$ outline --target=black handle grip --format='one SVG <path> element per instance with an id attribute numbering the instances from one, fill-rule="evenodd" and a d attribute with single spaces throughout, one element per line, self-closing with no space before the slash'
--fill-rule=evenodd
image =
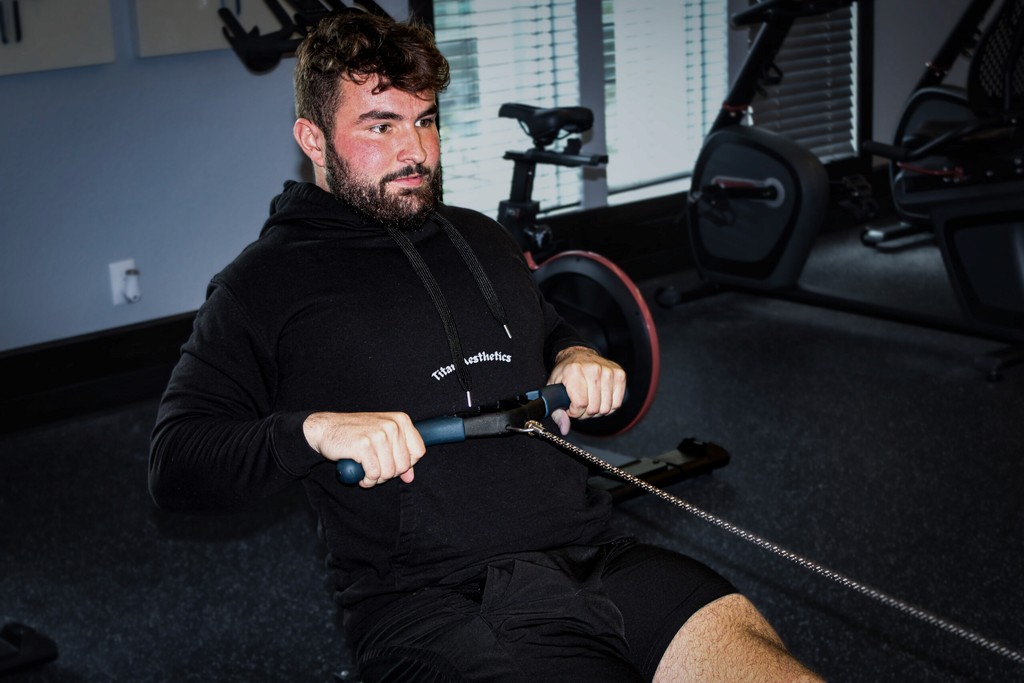
<path id="1" fill-rule="evenodd" d="M 447 443 L 457 443 L 465 440 L 465 434 L 462 419 L 457 417 L 440 417 L 414 423 L 414 427 L 419 431 L 425 446 Z M 365 474 L 361 465 L 353 459 L 344 459 L 337 462 L 338 479 L 345 485 L 354 485 L 364 478 Z"/>
<path id="2" fill-rule="evenodd" d="M 350 459 L 343 459 L 336 462 L 337 470 L 337 476 L 340 482 L 346 485 L 356 485 L 365 475 L 364 470 L 360 464 L 354 460 Z"/>
<path id="3" fill-rule="evenodd" d="M 458 443 L 466 440 L 465 422 L 463 418 L 454 416 L 433 418 L 413 423 L 427 447 L 447 443 Z M 556 410 L 568 408 L 571 402 L 563 385 L 557 384 L 548 386 L 526 393 L 526 398 L 531 401 L 543 399 L 543 417 L 547 417 Z M 345 485 L 355 485 L 364 478 L 365 473 L 361 465 L 353 459 L 343 459 L 336 462 L 338 479 Z M 490 434 L 495 437 L 500 434 Z"/>

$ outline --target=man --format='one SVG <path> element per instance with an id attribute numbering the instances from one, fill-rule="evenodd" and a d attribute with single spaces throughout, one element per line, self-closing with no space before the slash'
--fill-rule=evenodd
<path id="1" fill-rule="evenodd" d="M 608 415 L 621 405 L 626 380 L 620 366 L 599 356 L 544 302 L 515 243 L 492 219 L 439 202 L 441 183 L 436 95 L 448 84 L 448 66 L 425 29 L 365 15 L 341 14 L 324 19 L 297 51 L 295 140 L 313 164 L 315 183 L 287 183 L 258 239 L 213 280 L 163 399 L 153 437 L 149 486 L 156 502 L 170 509 L 200 511 L 243 505 L 302 481 L 323 530 L 348 633 L 364 681 L 558 681 L 741 680 L 744 675 L 792 680 L 811 675 L 788 655 L 771 627 L 723 578 L 688 558 L 636 543 L 611 529 L 608 497 L 586 490 L 586 468 L 538 439 L 512 436 L 426 448 L 412 421 L 481 406 L 547 383 L 564 383 L 572 405 L 554 418 L 564 434 L 569 420 Z M 343 487 L 335 478 L 335 460 L 356 460 L 366 473 L 358 487 Z"/>

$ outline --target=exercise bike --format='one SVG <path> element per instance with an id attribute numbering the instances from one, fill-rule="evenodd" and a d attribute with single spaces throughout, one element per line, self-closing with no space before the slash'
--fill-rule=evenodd
<path id="1" fill-rule="evenodd" d="M 517 120 L 534 142 L 533 148 L 523 151 L 507 151 L 503 158 L 515 162 L 509 198 L 499 203 L 498 220 L 518 243 L 542 293 L 561 315 L 606 357 L 621 364 L 629 378 L 629 391 L 620 409 L 610 416 L 578 422 L 574 428 L 584 434 L 607 436 L 627 431 L 643 418 L 653 401 L 660 373 L 660 355 L 656 330 L 650 311 L 638 288 L 625 272 L 604 256 L 585 250 L 558 251 L 550 228 L 536 221 L 541 206 L 532 197 L 534 179 L 538 163 L 566 167 L 599 166 L 607 162 L 607 156 L 582 154 L 580 137 L 567 137 L 563 150 L 547 149 L 561 137 L 585 132 L 593 126 L 593 113 L 585 107 L 541 108 L 525 104 L 507 103 L 500 107 L 498 116 Z"/>
<path id="2" fill-rule="evenodd" d="M 732 16 L 731 23 L 736 27 L 760 25 L 747 55 L 707 136 L 694 168 L 688 202 L 689 234 L 698 270 L 710 281 L 765 290 L 776 290 L 795 285 L 827 212 L 830 194 L 829 177 L 820 160 L 810 151 L 780 134 L 741 124 L 763 81 L 781 77 L 773 63 L 797 18 L 827 13 L 850 4 L 853 0 L 825 0 L 805 3 L 797 0 L 766 0 Z"/>
<path id="3" fill-rule="evenodd" d="M 831 196 L 829 177 L 821 161 L 807 149 L 775 133 L 743 124 L 743 120 L 763 81 L 781 76 L 773 63 L 797 18 L 814 16 L 852 5 L 854 0 L 765 0 L 731 17 L 733 26 L 759 26 L 747 55 L 697 158 L 687 202 L 688 232 L 694 262 L 704 284 L 695 291 L 678 291 L 668 286 L 658 293 L 658 302 L 673 307 L 729 287 L 869 316 L 1014 344 L 1024 341 L 1024 287 L 1021 263 L 1010 263 L 1021 251 L 1012 246 L 1024 240 L 1019 197 L 1003 193 L 985 200 L 984 219 L 1003 224 L 1003 233 L 994 238 L 975 223 L 972 203 L 994 191 L 991 186 L 958 193 L 954 183 L 937 189 L 935 176 L 914 181 L 932 189 L 915 196 L 917 207 L 930 207 L 929 218 L 959 231 L 955 239 L 940 240 L 947 271 L 964 315 L 960 318 L 926 314 L 814 292 L 801 287 L 798 282 L 814 242 L 827 217 Z M 1023 359 L 1019 346 L 976 357 L 973 363 L 992 379 L 998 378 L 1000 370 Z M 1006 42 L 1020 50 L 1020 25 Z M 955 144 L 950 133 L 944 140 Z M 904 206 L 912 199 L 908 191 Z M 1007 5 L 1024 0 L 1007 0 Z"/>

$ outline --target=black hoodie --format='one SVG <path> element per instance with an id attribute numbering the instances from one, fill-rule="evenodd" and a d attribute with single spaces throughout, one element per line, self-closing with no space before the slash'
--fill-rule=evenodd
<path id="1" fill-rule="evenodd" d="M 312 411 L 404 411 L 415 421 L 465 410 L 467 389 L 454 370 L 451 334 L 410 259 L 422 259 L 450 310 L 469 375 L 473 405 L 485 405 L 543 385 L 559 350 L 584 343 L 543 300 L 515 243 L 497 223 L 475 212 L 441 205 L 421 229 L 406 233 L 416 254 L 409 255 L 384 229 L 363 219 L 314 184 L 289 182 L 275 201 L 260 237 L 213 279 L 162 401 L 152 441 L 149 484 L 153 497 L 164 508 L 192 512 L 229 509 L 261 499 L 301 480 L 320 521 L 343 603 L 350 608 L 370 597 L 381 599 L 440 582 L 461 569 L 507 553 L 610 540 L 608 496 L 587 492 L 585 467 L 539 439 L 513 436 L 429 447 L 410 485 L 396 479 L 368 490 L 338 484 L 334 465 L 309 447 L 301 426 Z M 483 284 L 470 270 L 443 224 L 460 234 L 486 272 Z M 507 331 L 482 292 L 492 285 Z"/>

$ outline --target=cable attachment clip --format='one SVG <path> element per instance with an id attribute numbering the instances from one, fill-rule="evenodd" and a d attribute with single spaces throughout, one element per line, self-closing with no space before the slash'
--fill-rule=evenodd
<path id="1" fill-rule="evenodd" d="M 524 434 L 531 436 L 544 434 L 545 430 L 542 424 L 535 420 L 529 420 L 525 422 L 523 427 L 516 427 L 512 425 L 507 425 L 506 428 L 509 431 Z"/>

